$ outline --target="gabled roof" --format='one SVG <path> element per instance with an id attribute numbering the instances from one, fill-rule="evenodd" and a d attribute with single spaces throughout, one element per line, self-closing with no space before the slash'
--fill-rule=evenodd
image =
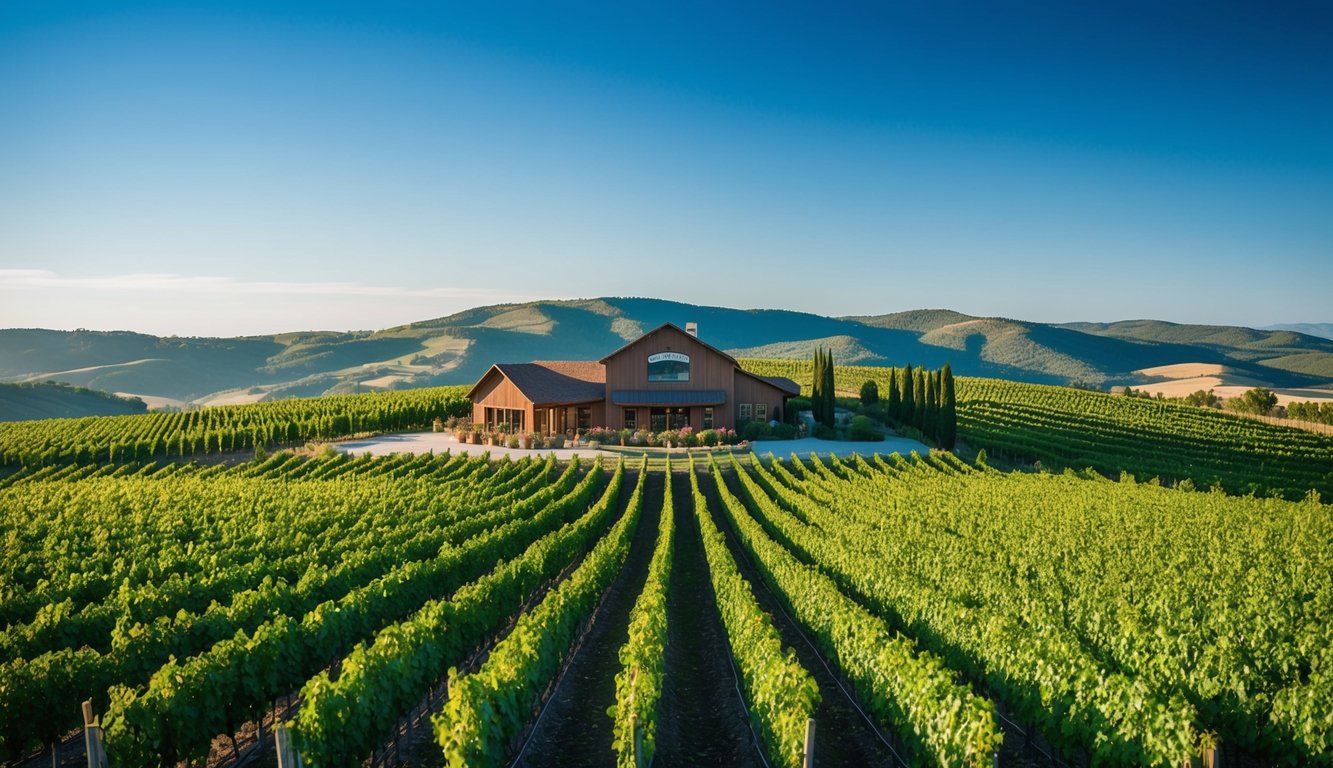
<path id="1" fill-rule="evenodd" d="M 642 342 L 649 337 L 662 330 L 669 328 L 697 342 L 704 347 L 735 365 L 738 365 L 737 361 L 730 355 L 700 339 L 696 336 L 690 335 L 683 329 L 673 323 L 667 322 L 645 333 L 639 337 L 629 342 L 601 359 L 599 363 L 604 364 L 609 360 L 628 349 Z"/>
<path id="2" fill-rule="evenodd" d="M 468 394 L 469 399 L 474 399 L 477 390 L 492 372 L 497 372 L 512 383 L 524 396 L 535 405 L 571 404 L 598 401 L 605 399 L 605 369 L 602 364 L 590 361 L 544 361 L 529 363 L 505 363 L 493 365 Z"/>
<path id="3" fill-rule="evenodd" d="M 800 393 L 800 386 L 792 380 L 784 377 L 764 376 L 759 375 L 738 367 L 737 372 L 773 386 L 786 394 L 797 397 Z"/>

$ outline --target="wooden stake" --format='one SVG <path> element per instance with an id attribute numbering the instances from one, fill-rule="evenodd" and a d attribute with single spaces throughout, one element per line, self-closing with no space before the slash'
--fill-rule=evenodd
<path id="1" fill-rule="evenodd" d="M 303 761 L 293 745 L 289 728 L 285 726 L 279 726 L 274 732 L 278 763 L 279 768 L 303 768 Z"/>
<path id="2" fill-rule="evenodd" d="M 816 727 L 814 718 L 808 718 L 805 733 L 803 768 L 814 768 L 815 739 L 815 733 Z"/>

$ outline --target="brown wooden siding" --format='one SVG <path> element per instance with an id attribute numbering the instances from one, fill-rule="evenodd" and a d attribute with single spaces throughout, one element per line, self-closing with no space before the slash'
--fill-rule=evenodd
<path id="1" fill-rule="evenodd" d="M 728 426 L 735 426 L 739 419 L 738 412 L 740 403 L 751 403 L 753 412 L 753 404 L 764 403 L 767 407 L 766 420 L 784 420 L 786 415 L 782 410 L 784 393 L 774 386 L 737 371 L 735 374 L 734 401 L 728 409 L 728 416 L 733 422 Z"/>
<path id="2" fill-rule="evenodd" d="M 693 337 L 672 327 L 663 327 L 645 336 L 606 361 L 606 385 L 608 395 L 615 390 L 653 390 L 672 391 L 705 389 L 726 391 L 730 395 L 732 388 L 732 373 L 735 365 L 731 360 L 719 355 Z M 690 355 L 690 380 L 686 382 L 649 382 L 647 378 L 648 355 L 669 351 Z"/>

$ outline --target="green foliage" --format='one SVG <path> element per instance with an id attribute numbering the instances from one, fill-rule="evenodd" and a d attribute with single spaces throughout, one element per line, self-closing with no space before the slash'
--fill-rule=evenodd
<path id="1" fill-rule="evenodd" d="M 718 610 L 742 681 L 747 706 L 758 723 L 761 736 L 770 759 L 776 765 L 797 768 L 803 764 L 805 729 L 820 700 L 818 685 L 797 659 L 793 649 L 783 650 L 780 634 L 754 598 L 750 585 L 741 574 L 727 547 L 724 535 L 714 523 L 705 497 L 700 489 L 696 469 L 692 463 L 690 469 L 694 511 L 699 524 Z M 715 481 L 719 467 L 711 460 Z"/>
<path id="2" fill-rule="evenodd" d="M 547 685 L 556 675 L 581 627 L 624 564 L 642 509 L 642 487 L 648 472 L 641 468 L 637 487 L 626 514 L 613 527 L 609 534 L 596 543 L 572 574 L 547 595 L 540 604 L 522 616 L 510 634 L 493 648 L 484 664 L 475 673 L 460 675 L 451 669 L 448 698 L 443 710 L 431 720 L 437 743 L 444 749 L 446 764 L 459 768 L 505 765 L 513 740 L 520 734 Z"/>
<path id="3" fill-rule="evenodd" d="M 858 415 L 853 418 L 848 426 L 846 434 L 847 439 L 851 441 L 884 441 L 884 435 L 880 427 L 868 417 L 863 415 Z"/>
<path id="4" fill-rule="evenodd" d="M 343 662 L 336 679 L 323 670 L 310 679 L 302 690 L 303 704 L 294 725 L 304 759 L 312 766 L 358 765 L 383 740 L 405 711 L 418 702 L 423 692 L 507 622 L 513 609 L 544 581 L 551 578 L 599 539 L 608 527 L 623 483 L 624 468 L 621 462 L 599 500 L 583 513 L 593 496 L 594 484 L 586 481 L 556 506 L 565 508 L 565 514 L 542 512 L 558 520 L 570 517 L 571 512 L 584 514 L 531 544 L 519 557 L 497 564 L 496 569 L 458 590 L 450 598 L 429 601 L 403 622 L 385 627 L 368 645 L 358 645 Z"/>
<path id="5" fill-rule="evenodd" d="M 879 390 L 877 382 L 872 379 L 864 382 L 861 387 L 859 396 L 860 400 L 863 405 L 871 405 L 878 402 L 880 398 Z"/>
<path id="6" fill-rule="evenodd" d="M 816 460 L 791 466 L 753 464 L 750 471 L 770 474 L 783 496 L 761 507 L 767 525 L 798 556 L 832 575 L 841 587 L 881 615 L 898 617 L 901 629 L 941 655 L 949 665 L 983 684 L 1066 754 L 1089 753 L 1094 763 L 1117 765 L 1177 765 L 1196 753 L 1205 730 L 1271 764 L 1330 765 L 1333 726 L 1333 681 L 1304 673 L 1327 649 L 1328 617 L 1325 609 L 1296 609 L 1333 598 L 1333 584 L 1289 577 L 1328 559 L 1333 523 L 1321 504 L 1182 492 L 1150 484 L 1114 483 L 1067 474 L 1003 474 L 947 463 L 948 454 L 933 454 L 928 459 Z M 1161 562 L 1172 561 L 1172 578 L 1162 579 Z M 1246 653 L 1232 643 L 1246 637 Z"/>
<path id="7" fill-rule="evenodd" d="M 1211 390 L 1198 390 L 1184 397 L 1184 402 L 1193 406 L 1200 407 L 1217 408 L 1221 406 L 1222 399 Z"/>
<path id="8" fill-rule="evenodd" d="M 955 681 L 956 673 L 931 654 L 918 652 L 910 639 L 894 632 L 882 618 L 874 615 L 843 594 L 827 576 L 801 562 L 763 530 L 756 518 L 786 517 L 775 500 L 733 458 L 732 467 L 741 484 L 746 500 L 735 497 L 719 476 L 719 468 L 714 464 L 712 473 L 725 517 L 769 586 L 813 636 L 820 649 L 867 698 L 870 710 L 892 725 L 903 738 L 922 752 L 922 761 L 944 766 L 989 766 L 991 756 L 1002 740 L 992 703 L 973 694 L 967 685 Z M 781 482 L 769 476 L 769 488 L 780 487 Z M 755 472 L 763 472 L 762 463 L 754 462 Z"/>
<path id="9" fill-rule="evenodd" d="M 637 728 L 642 734 L 642 753 L 644 764 L 651 764 L 656 750 L 657 706 L 661 696 L 665 669 L 668 588 L 674 551 L 675 526 L 670 463 L 668 458 L 665 488 L 657 538 L 645 585 L 630 614 L 628 639 L 618 652 L 622 667 L 616 678 L 616 702 L 607 714 L 613 718 L 614 746 L 619 768 L 638 768 L 635 751 Z"/>
<path id="10" fill-rule="evenodd" d="M 1291 402 L 1286 407 L 1286 417 L 1292 419 L 1325 424 L 1333 424 L 1333 401 L 1326 401 L 1322 403 L 1308 401 L 1304 402 Z"/>
<path id="11" fill-rule="evenodd" d="M 940 396 L 938 420 L 936 431 L 936 443 L 943 450 L 950 451 L 954 449 L 956 443 L 957 425 L 957 408 L 955 384 L 950 363 L 945 363 L 940 372 Z"/>
<path id="12" fill-rule="evenodd" d="M 402 620 L 435 595 L 452 590 L 494 568 L 497 561 L 518 554 L 527 545 L 583 505 L 580 496 L 598 480 L 585 478 L 581 492 L 569 493 L 578 472 L 575 465 L 559 481 L 513 504 L 508 512 L 522 515 L 488 531 L 486 522 L 468 520 L 469 538 L 437 549 L 437 556 L 407 563 L 295 616 L 280 614 L 247 633 L 244 628 L 194 656 L 170 659 L 153 674 L 146 687 L 113 686 L 110 692 L 111 706 L 105 718 L 109 753 L 114 761 L 143 765 L 146 756 L 155 753 L 170 761 L 206 755 L 212 739 L 220 732 L 216 720 L 200 721 L 191 714 L 204 701 L 212 717 L 222 719 L 231 730 L 262 712 L 278 696 L 293 689 L 387 625 Z"/>
<path id="13" fill-rule="evenodd" d="M 1243 393 L 1239 398 L 1232 399 L 1228 404 L 1236 410 L 1259 415 L 1270 415 L 1273 411 L 1277 404 L 1277 395 L 1270 390 L 1265 388 L 1253 388 Z"/>
<path id="14" fill-rule="evenodd" d="M 472 412 L 464 387 L 443 388 L 266 402 L 248 405 L 212 407 L 186 412 L 31 421 L 0 424 L 0 466 L 37 466 L 82 463 L 141 461 L 252 449 L 256 443 L 268 446 L 295 446 L 368 432 L 398 431 L 428 427 L 437 416 L 460 416 Z"/>

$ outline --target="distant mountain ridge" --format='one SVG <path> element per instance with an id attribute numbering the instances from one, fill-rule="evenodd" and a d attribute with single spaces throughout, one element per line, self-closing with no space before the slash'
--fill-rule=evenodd
<path id="1" fill-rule="evenodd" d="M 662 322 L 698 322 L 702 339 L 738 357 L 809 357 L 817 347 L 831 347 L 839 363 L 939 366 L 949 361 L 957 374 L 1101 387 L 1141 382 L 1140 369 L 1189 363 L 1223 365 L 1276 387 L 1320 387 L 1333 383 L 1333 340 L 1291 331 L 1175 324 L 1151 320 L 1053 325 L 1012 319 L 976 317 L 944 309 L 906 311 L 873 316 L 831 317 L 779 309 L 738 310 L 647 298 L 624 297 L 481 306 L 443 317 L 374 332 L 302 332 L 243 338 L 158 337 L 126 332 L 0 330 L 0 381 L 61 381 L 102 390 L 207 403 L 248 402 L 268 398 L 474 382 L 493 362 L 526 362 L 539 359 L 597 359 Z"/>
<path id="2" fill-rule="evenodd" d="M 1266 326 L 1262 330 L 1286 330 L 1323 338 L 1333 339 L 1333 323 L 1293 323 L 1289 324 L 1281 324 Z"/>

